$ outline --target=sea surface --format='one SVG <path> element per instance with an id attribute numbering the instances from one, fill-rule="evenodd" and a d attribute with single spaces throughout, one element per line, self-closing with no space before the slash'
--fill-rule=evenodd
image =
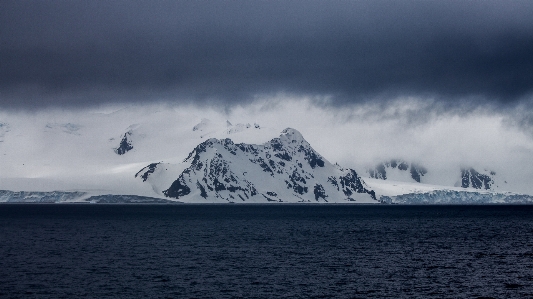
<path id="1" fill-rule="evenodd" d="M 533 206 L 399 206 L 311 205 L 129 205 L 68 204 L 1 204 L 0 209 L 0 298 L 533 298 Z"/>

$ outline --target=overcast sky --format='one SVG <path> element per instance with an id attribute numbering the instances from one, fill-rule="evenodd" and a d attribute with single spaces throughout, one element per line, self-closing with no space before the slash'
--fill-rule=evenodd
<path id="1" fill-rule="evenodd" d="M 204 117 L 236 123 L 258 122 L 263 128 L 281 130 L 286 127 L 297 128 L 324 157 L 348 167 L 370 165 L 393 158 L 401 158 L 421 163 L 436 173 L 450 173 L 453 180 L 459 175 L 459 165 L 508 173 L 509 180 L 531 189 L 533 150 L 533 1 L 486 0 L 482 1 L 380 1 L 303 1 L 232 1 L 46 0 L 0 0 L 0 142 L 0 155 L 13 155 L 0 161 L 11 167 L 50 159 L 40 154 L 50 152 L 62 158 L 72 151 L 84 164 L 86 154 L 72 150 L 72 140 L 56 145 L 47 137 L 47 127 L 76 126 L 96 136 L 94 144 L 118 137 L 132 124 L 143 124 L 155 134 L 167 128 L 172 137 L 175 124 L 180 123 L 179 130 L 189 130 Z M 91 111 L 126 111 L 104 127 Z M 67 169 L 72 162 L 65 158 Z M 188 153 L 189 147 L 177 156 Z M 39 172 L 32 168 L 29 175 Z"/>
<path id="2" fill-rule="evenodd" d="M 329 104 L 381 103 L 408 96 L 431 100 L 443 107 L 453 107 L 459 104 L 474 107 L 506 108 L 513 109 L 521 105 L 530 105 L 533 88 L 533 1 L 197 1 L 48 1 L 2 0 L 0 6 L 0 108 L 37 109 L 48 107 L 87 107 L 104 103 L 166 101 L 177 103 L 219 104 L 225 107 L 251 103 L 254 99 L 280 94 L 328 99 Z"/>

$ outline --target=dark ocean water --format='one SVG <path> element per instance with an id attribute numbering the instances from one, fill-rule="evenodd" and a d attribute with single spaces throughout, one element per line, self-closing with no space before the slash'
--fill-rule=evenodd
<path id="1" fill-rule="evenodd" d="M 24 205 L 0 205 L 0 298 L 491 298 L 533 298 L 533 206 L 360 206 L 338 205 Z"/>

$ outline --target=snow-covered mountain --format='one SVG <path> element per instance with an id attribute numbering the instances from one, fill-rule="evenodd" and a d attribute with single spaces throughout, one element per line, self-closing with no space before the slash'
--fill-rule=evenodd
<path id="1" fill-rule="evenodd" d="M 352 126 L 343 126 L 332 119 L 313 126 L 320 118 L 316 116 L 300 128 L 309 143 L 293 130 L 295 138 L 291 139 L 288 131 L 279 136 L 291 118 L 309 119 L 310 110 L 292 110 L 284 120 L 278 116 L 286 110 L 278 110 L 275 117 L 256 118 L 258 114 L 236 113 L 232 115 L 216 112 L 154 106 L 103 111 L 86 112 L 60 111 L 56 113 L 19 114 L 0 111 L 0 190 L 5 190 L 1 201 L 48 202 L 61 202 L 84 201 L 94 196 L 102 196 L 90 202 L 177 202 L 280 202 L 346 202 L 350 203 L 388 201 L 395 203 L 406 203 L 405 198 L 426 198 L 442 203 L 446 200 L 435 198 L 454 194 L 455 198 L 479 198 L 485 201 L 501 202 L 501 194 L 533 194 L 531 167 L 523 158 L 533 151 L 528 143 L 510 144 L 515 150 L 513 155 L 501 155 L 494 159 L 478 159 L 470 163 L 467 158 L 455 159 L 456 155 L 441 155 L 434 159 L 414 155 L 409 159 L 386 159 L 370 168 L 365 167 L 371 161 L 377 161 L 372 156 L 368 137 L 370 128 L 361 123 L 355 132 Z M 378 156 L 399 157 L 403 154 L 385 153 Z M 345 169 L 328 162 L 325 157 L 333 162 L 341 162 Z M 82 192 L 83 196 L 72 196 L 70 192 Z M 320 158 L 311 163 L 313 154 Z M 488 156 L 483 152 L 478 150 L 477 155 Z M 376 200 L 372 199 L 370 191 L 374 191 Z"/>
<path id="2" fill-rule="evenodd" d="M 422 165 L 415 163 L 406 161 L 402 159 L 391 159 L 366 169 L 365 173 L 367 178 L 409 183 L 415 182 L 429 184 L 426 174 L 433 172 Z M 454 180 L 454 187 L 471 188 L 481 190 L 488 190 L 492 191 L 505 190 L 499 186 L 505 187 L 507 182 L 496 175 L 495 171 L 485 169 L 479 173 L 474 167 L 460 167 L 447 181 Z"/>
<path id="3" fill-rule="evenodd" d="M 133 149 L 133 144 L 132 137 L 133 133 L 130 129 L 130 131 L 126 132 L 121 139 L 119 146 L 114 149 L 115 153 L 119 155 L 122 155 Z"/>
<path id="4" fill-rule="evenodd" d="M 407 162 L 401 159 L 392 159 L 385 162 L 379 163 L 375 166 L 366 170 L 367 175 L 371 178 L 380 179 L 386 180 L 387 179 L 398 181 L 410 181 L 423 182 L 423 176 L 427 173 L 427 169 L 419 164 Z"/>
<path id="5" fill-rule="evenodd" d="M 464 188 L 472 188 L 486 190 L 494 190 L 500 186 L 497 183 L 496 171 L 493 171 L 484 169 L 483 172 L 477 172 L 472 166 L 467 168 L 461 168 L 461 180 L 455 185 L 459 185 Z M 501 183 L 507 183 L 505 181 Z"/>
<path id="6" fill-rule="evenodd" d="M 279 138 L 275 138 L 261 145 L 240 143 L 236 144 L 230 139 L 209 139 L 198 145 L 180 165 L 171 165 L 164 163 L 153 163 L 140 170 L 136 175 L 138 179 L 153 186 L 154 191 L 166 197 L 188 202 L 347 202 L 378 203 L 375 195 L 353 169 L 343 169 L 337 165 L 332 164 L 314 150 L 297 130 L 289 128 L 283 131 Z"/>
<path id="7" fill-rule="evenodd" d="M 123 155 L 130 151 L 134 149 L 134 139 L 137 139 L 139 135 L 137 131 L 140 125 L 136 124 L 128 127 L 125 133 L 118 138 L 120 141 L 117 146 L 113 149 L 116 154 L 119 155 Z M 115 138 L 111 138 L 110 141 L 115 141 Z"/>

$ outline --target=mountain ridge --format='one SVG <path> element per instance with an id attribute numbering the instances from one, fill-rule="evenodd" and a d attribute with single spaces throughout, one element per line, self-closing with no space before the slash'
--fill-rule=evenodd
<path id="1" fill-rule="evenodd" d="M 344 169 L 333 165 L 314 150 L 298 131 L 291 128 L 284 129 L 279 138 L 275 138 L 261 145 L 240 143 L 236 145 L 230 138 L 220 139 L 211 138 L 199 144 L 183 162 L 188 165 L 179 175 L 168 188 L 160 192 L 166 197 L 184 200 L 196 200 L 200 198 L 218 201 L 266 201 L 289 202 L 338 202 L 349 201 L 378 202 L 375 193 L 369 189 L 353 169 Z M 158 171 L 158 164 L 152 163 L 139 171 L 135 176 L 145 182 L 150 183 L 152 175 Z"/>

